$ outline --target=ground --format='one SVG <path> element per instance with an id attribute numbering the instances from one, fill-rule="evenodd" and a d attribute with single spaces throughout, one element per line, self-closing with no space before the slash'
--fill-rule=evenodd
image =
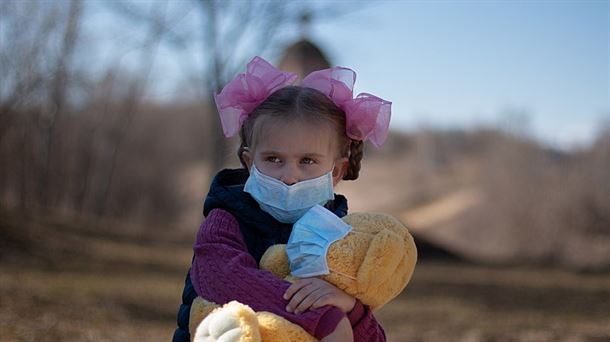
<path id="1" fill-rule="evenodd" d="M 187 235 L 176 239 L 169 228 L 154 227 L 158 234 L 149 234 L 140 226 L 120 226 L 111 222 L 101 222 L 94 225 L 72 223 L 68 225 L 58 220 L 36 220 L 23 225 L 21 219 L 4 215 L 0 221 L 2 243 L 0 255 L 0 341 L 169 341 L 173 331 L 185 274 L 191 258 L 191 241 Z M 565 270 L 516 266 L 495 267 L 456 262 L 423 260 L 418 264 L 412 281 L 401 295 L 376 314 L 387 332 L 389 341 L 610 341 L 610 273 L 577 273 Z"/>

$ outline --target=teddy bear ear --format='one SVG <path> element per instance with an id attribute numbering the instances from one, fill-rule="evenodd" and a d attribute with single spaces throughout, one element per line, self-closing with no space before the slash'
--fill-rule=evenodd
<path id="1" fill-rule="evenodd" d="M 374 309 L 378 308 L 388 302 L 402 292 L 410 280 L 414 270 L 417 257 L 417 251 L 413 240 L 406 227 L 394 218 L 386 215 L 376 214 L 366 218 L 368 223 L 374 225 L 377 232 L 371 241 L 365 257 L 357 273 L 358 292 L 364 296 L 360 300 Z"/>

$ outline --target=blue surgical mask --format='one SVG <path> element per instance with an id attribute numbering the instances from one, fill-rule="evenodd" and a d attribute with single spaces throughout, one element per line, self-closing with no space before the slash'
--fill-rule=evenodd
<path id="1" fill-rule="evenodd" d="M 244 191 L 250 194 L 258 203 L 262 210 L 268 213 L 277 220 L 284 223 L 294 223 L 306 213 L 309 209 L 318 204 L 323 204 L 334 198 L 332 174 L 332 170 L 322 176 L 312 179 L 301 181 L 292 185 L 288 185 L 281 181 L 269 176 L 263 174 L 253 165 L 250 171 L 250 175 L 244 187 Z"/>
<path id="2" fill-rule="evenodd" d="M 310 277 L 329 274 L 330 272 L 327 262 L 327 254 L 329 246 L 334 242 L 346 236 L 353 228 L 333 213 L 320 205 L 317 205 L 313 207 L 295 223 L 286 247 L 286 252 L 289 260 L 291 275 L 295 277 Z"/>

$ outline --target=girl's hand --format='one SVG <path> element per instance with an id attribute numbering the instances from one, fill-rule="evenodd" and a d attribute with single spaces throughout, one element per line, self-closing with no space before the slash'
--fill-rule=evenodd
<path id="1" fill-rule="evenodd" d="M 318 308 L 327 305 L 334 305 L 345 313 L 351 312 L 355 304 L 355 298 L 351 296 L 329 283 L 319 278 L 303 278 L 295 281 L 286 291 L 283 298 L 290 301 L 285 309 L 289 312 L 301 313 L 310 308 Z"/>
<path id="2" fill-rule="evenodd" d="M 338 324 L 334 331 L 330 334 L 323 338 L 322 338 L 320 342 L 353 342 L 353 331 L 350 323 L 347 317 L 344 317 Z"/>

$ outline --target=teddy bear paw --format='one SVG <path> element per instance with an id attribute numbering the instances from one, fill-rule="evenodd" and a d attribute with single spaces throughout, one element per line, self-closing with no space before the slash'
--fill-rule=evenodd
<path id="1" fill-rule="evenodd" d="M 198 342 L 259 342 L 261 339 L 256 315 L 251 308 L 235 301 L 233 301 L 211 312 L 197 327 L 193 341 Z"/>

